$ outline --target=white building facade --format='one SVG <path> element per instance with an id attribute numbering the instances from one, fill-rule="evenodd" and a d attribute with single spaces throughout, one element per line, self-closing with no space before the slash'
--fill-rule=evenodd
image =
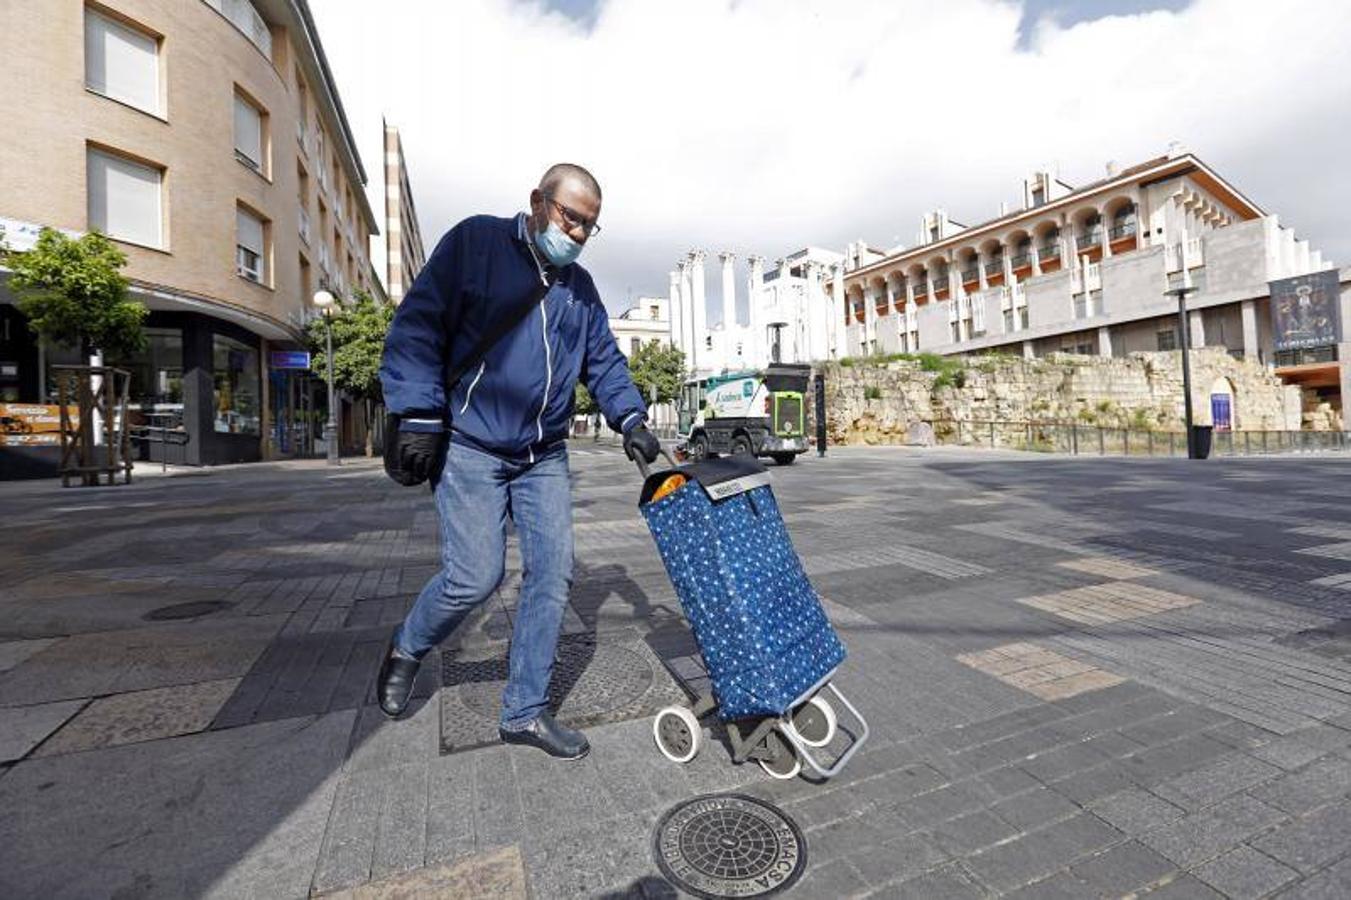
<path id="1" fill-rule="evenodd" d="M 1106 178 L 1077 190 L 1042 172 L 1024 181 L 1023 207 L 971 228 L 956 224 L 941 210 L 924 216 L 917 246 L 877 253 L 851 254 L 832 273 L 828 303 L 846 334 L 836 356 L 922 351 L 946 355 L 999 351 L 1038 357 L 1061 351 L 1110 356 L 1178 348 L 1176 299 L 1163 293 L 1186 280 L 1198 290 L 1188 300 L 1188 336 L 1193 347 L 1223 345 L 1230 353 L 1269 365 L 1288 382 L 1330 395 L 1351 396 L 1351 345 L 1344 330 L 1338 343 L 1315 352 L 1274 350 L 1269 282 L 1333 269 L 1330 262 L 1192 154 L 1175 148 L 1168 154 L 1122 171 L 1109 163 Z M 1351 324 L 1351 269 L 1339 273 L 1342 324 Z"/>

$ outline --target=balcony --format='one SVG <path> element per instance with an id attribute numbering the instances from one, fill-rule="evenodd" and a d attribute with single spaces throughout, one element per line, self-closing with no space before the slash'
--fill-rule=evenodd
<path id="1" fill-rule="evenodd" d="M 999 257 L 990 261 L 985 264 L 985 271 L 987 275 L 1003 274 L 1003 258 Z"/>
<path id="2" fill-rule="evenodd" d="M 311 233 L 311 220 L 308 212 L 302 205 L 299 211 L 299 226 L 298 230 L 301 238 L 307 245 L 310 243 Z"/>
<path id="3" fill-rule="evenodd" d="M 249 0 L 202 0 L 210 7 L 219 13 L 249 40 L 262 54 L 272 61 L 272 36 L 268 25 Z"/>
<path id="4" fill-rule="evenodd" d="M 961 272 L 961 278 L 963 283 L 971 283 L 979 281 L 979 268 L 969 268 L 971 269 L 966 269 Z"/>
<path id="5" fill-rule="evenodd" d="M 1017 270 L 1023 268 L 1027 268 L 1031 266 L 1031 257 L 1030 253 L 1021 253 L 1012 257 L 1011 261 L 1012 269 Z"/>
<path id="6" fill-rule="evenodd" d="M 1101 231 L 1096 229 L 1080 236 L 1077 240 L 1077 248 L 1081 251 L 1101 246 L 1102 240 L 1102 235 Z"/>
<path id="7" fill-rule="evenodd" d="M 1060 257 L 1060 246 L 1058 244 L 1042 246 L 1038 250 L 1039 260 L 1043 262 L 1050 260 L 1058 260 Z"/>
<path id="8" fill-rule="evenodd" d="M 1185 245 L 1175 244 L 1165 247 L 1165 254 L 1166 270 L 1171 273 L 1181 271 L 1185 259 L 1186 268 L 1190 269 L 1204 265 L 1203 252 L 1201 238 L 1189 238 Z"/>
<path id="9" fill-rule="evenodd" d="M 1117 225 L 1110 229 L 1109 236 L 1110 240 L 1115 241 L 1127 238 L 1134 237 L 1137 233 L 1137 224 L 1135 220 L 1130 220 Z"/>
<path id="10" fill-rule="evenodd" d="M 927 296 L 928 292 L 927 284 L 921 283 L 913 285 L 913 294 L 916 298 L 920 297 Z"/>

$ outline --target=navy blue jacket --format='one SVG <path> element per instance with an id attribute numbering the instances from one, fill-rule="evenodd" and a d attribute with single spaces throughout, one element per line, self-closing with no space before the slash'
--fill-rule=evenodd
<path id="1" fill-rule="evenodd" d="M 446 374 L 468 356 L 490 323 L 519 305 L 539 283 L 543 273 L 528 241 L 525 215 L 510 219 L 479 215 L 462 221 L 443 237 L 398 307 L 385 343 L 380 373 L 385 405 L 390 412 L 431 414 L 400 426 L 410 430 L 439 430 L 450 422 L 453 440 L 506 458 L 532 461 L 538 453 L 565 440 L 573 416 L 575 383 L 581 377 L 612 428 L 623 433 L 646 419 L 646 409 L 608 325 L 608 317 L 589 272 L 574 263 L 557 271 L 557 280 L 540 304 L 497 343 L 479 365 L 467 372 L 447 395 Z"/>

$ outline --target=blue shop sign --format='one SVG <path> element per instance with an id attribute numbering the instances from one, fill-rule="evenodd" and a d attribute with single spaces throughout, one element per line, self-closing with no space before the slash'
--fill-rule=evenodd
<path id="1" fill-rule="evenodd" d="M 274 369 L 293 369 L 304 370 L 310 368 L 311 357 L 309 351 L 270 351 L 270 367 Z"/>

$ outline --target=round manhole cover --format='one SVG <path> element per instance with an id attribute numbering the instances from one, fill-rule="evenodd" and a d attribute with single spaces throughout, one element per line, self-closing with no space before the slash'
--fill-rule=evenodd
<path id="1" fill-rule="evenodd" d="M 603 715 L 634 702 L 648 691 L 655 678 L 649 662 L 627 648 L 564 638 L 560 642 L 549 693 L 549 703 L 559 718 L 567 721 L 582 717 Z M 508 660 L 491 660 L 484 666 L 493 670 L 486 676 L 467 681 L 460 686 L 460 696 L 466 707 L 496 721 L 501 708 L 503 683 L 507 677 Z"/>
<path id="2" fill-rule="evenodd" d="M 235 604 L 225 601 L 197 601 L 160 607 L 145 614 L 143 618 L 150 621 L 191 619 L 210 614 L 232 607 Z"/>
<path id="3" fill-rule="evenodd" d="M 692 799 L 667 812 L 657 826 L 653 849 L 661 871 L 677 887 L 699 898 L 766 897 L 795 884 L 806 867 L 806 844 L 796 823 L 774 806 L 748 796 L 737 794 L 718 794 Z"/>

